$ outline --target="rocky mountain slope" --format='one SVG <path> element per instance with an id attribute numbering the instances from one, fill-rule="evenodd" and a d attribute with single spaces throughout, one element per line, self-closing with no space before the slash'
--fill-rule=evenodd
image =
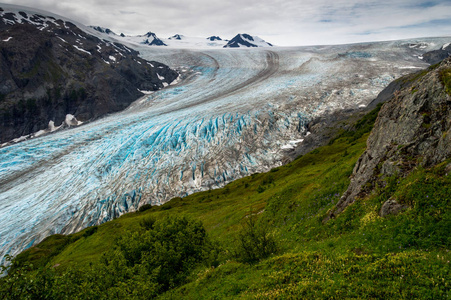
<path id="1" fill-rule="evenodd" d="M 398 90 L 393 94 L 392 99 L 383 106 L 367 143 L 367 150 L 359 159 L 354 169 L 349 187 L 325 221 L 336 216 L 357 199 L 369 194 L 377 186 L 385 186 L 387 179 L 392 176 L 405 177 L 414 169 L 420 166 L 426 168 L 439 164 L 451 156 L 451 59 L 447 59 L 439 65 L 432 66 L 428 69 L 396 80 L 406 85 L 402 89 Z M 401 208 L 401 204 L 397 203 L 395 199 L 390 199 L 387 204 L 392 210 L 397 211 Z M 451 166 L 446 167 L 451 171 Z"/>
<path id="2" fill-rule="evenodd" d="M 10 9 L 4 6 L 0 11 L 0 144 L 22 136 L 26 136 L 37 132 L 42 133 L 53 130 L 60 124 L 73 125 L 95 119 L 106 114 L 122 110 L 142 95 L 141 91 L 153 91 L 158 90 L 169 84 L 178 77 L 177 73 L 165 65 L 154 61 L 149 62 L 140 58 L 138 52 L 120 44 L 106 41 L 88 34 L 69 21 L 26 11 Z M 67 115 L 69 120 L 65 123 Z"/>
<path id="3" fill-rule="evenodd" d="M 451 43 L 448 43 L 444 45 L 439 49 L 433 50 L 426 53 L 422 55 L 423 60 L 431 64 L 436 64 L 450 56 L 451 56 Z"/>

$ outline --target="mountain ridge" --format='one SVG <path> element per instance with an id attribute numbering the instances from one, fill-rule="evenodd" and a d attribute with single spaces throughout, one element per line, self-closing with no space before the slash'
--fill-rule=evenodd
<path id="1" fill-rule="evenodd" d="M 333 211 L 323 220 L 326 221 L 338 215 L 358 198 L 370 193 L 378 185 L 382 185 L 384 180 L 391 176 L 405 177 L 416 167 L 429 168 L 442 162 L 451 156 L 451 126 L 446 120 L 451 120 L 451 98 L 450 87 L 451 57 L 434 66 L 428 69 L 397 80 L 408 84 L 401 89 L 395 92 L 391 100 L 386 103 L 380 112 L 374 128 L 368 139 L 366 152 L 360 157 L 353 171 L 351 183 Z"/>
<path id="2" fill-rule="evenodd" d="M 83 122 L 95 119 L 108 113 L 122 110 L 144 94 L 138 90 L 154 91 L 162 88 L 177 78 L 178 74 L 164 65 L 157 62 L 148 62 L 138 57 L 138 52 L 120 44 L 101 40 L 84 32 L 71 22 L 22 11 L 9 11 L 5 8 L 0 14 L 0 43 L 3 51 L 0 57 L 1 75 L 0 130 L 0 144 L 31 134 L 43 130 L 49 133 L 54 128 L 48 124 L 52 122 L 58 125 L 64 122 L 67 115 L 72 115 Z M 23 47 L 23 40 L 29 40 L 27 47 Z"/>
<path id="3" fill-rule="evenodd" d="M 110 29 L 98 26 L 89 26 L 103 35 L 112 36 L 117 40 L 137 44 L 143 44 L 151 46 L 168 46 L 174 48 L 233 48 L 248 48 L 269 47 L 273 47 L 273 45 L 256 36 L 252 36 L 248 34 L 237 34 L 230 40 L 225 40 L 217 36 L 210 36 L 206 38 L 185 36 L 181 34 L 176 34 L 167 38 L 161 38 L 151 31 L 143 35 L 125 35 L 121 34 L 120 36 L 111 31 Z"/>

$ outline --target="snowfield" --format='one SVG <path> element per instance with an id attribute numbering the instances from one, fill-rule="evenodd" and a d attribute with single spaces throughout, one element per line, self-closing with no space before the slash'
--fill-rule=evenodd
<path id="1" fill-rule="evenodd" d="M 314 116 L 343 109 L 356 109 L 368 105 L 384 87 L 399 76 L 428 66 L 417 57 L 432 48 L 439 48 L 450 39 L 422 39 L 417 41 L 402 41 L 336 46 L 281 48 L 191 50 L 131 45 L 140 51 L 143 58 L 162 62 L 180 71 L 180 82 L 138 99 L 127 110 L 81 126 L 32 139 L 0 149 L 0 257 L 8 253 L 14 255 L 54 233 L 72 233 L 88 226 L 105 222 L 124 213 L 137 210 L 144 203 L 161 204 L 176 196 L 183 196 L 198 191 L 220 187 L 232 180 L 281 165 L 284 152 L 302 141 L 307 132 L 305 126 Z M 420 43 L 428 49 L 411 46 Z"/>

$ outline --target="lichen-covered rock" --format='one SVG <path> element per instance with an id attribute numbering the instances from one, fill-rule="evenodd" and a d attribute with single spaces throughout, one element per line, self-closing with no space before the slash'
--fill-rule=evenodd
<path id="1" fill-rule="evenodd" d="M 382 206 L 380 212 L 380 216 L 382 217 L 386 217 L 389 215 L 396 215 L 403 211 L 407 209 L 408 207 L 407 205 L 399 204 L 396 200 L 392 199 L 388 199 Z"/>
<path id="2" fill-rule="evenodd" d="M 357 198 L 365 195 L 370 192 L 378 181 L 383 181 L 386 177 L 394 175 L 405 176 L 416 166 L 430 167 L 443 161 L 451 155 L 451 98 L 444 85 L 445 80 L 444 75 L 451 71 L 451 59 L 447 59 L 439 65 L 401 79 L 409 84 L 394 94 L 391 100 L 385 103 L 380 111 L 374 127 L 367 141 L 367 149 L 359 159 L 354 168 L 349 187 L 335 207 L 324 221 L 334 217 L 341 212 Z"/>

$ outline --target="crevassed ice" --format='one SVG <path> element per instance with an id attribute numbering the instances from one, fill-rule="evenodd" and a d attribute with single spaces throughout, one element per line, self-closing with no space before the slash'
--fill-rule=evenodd
<path id="1" fill-rule="evenodd" d="M 182 82 L 146 96 L 132 104 L 127 110 L 81 126 L 0 149 L 0 257 L 7 253 L 15 254 L 54 233 L 71 233 L 90 225 L 102 223 L 126 212 L 135 210 L 144 203 L 160 204 L 176 196 L 184 196 L 193 192 L 221 186 L 230 181 L 252 173 L 265 171 L 281 164 L 285 146 L 300 143 L 306 133 L 305 126 L 314 116 L 341 109 L 355 108 L 369 103 L 394 78 L 406 73 L 405 66 L 425 66 L 412 54 L 419 54 L 418 50 L 394 42 L 330 47 L 282 48 L 267 50 L 256 49 L 248 50 L 184 51 L 150 48 L 138 49 L 146 59 L 160 61 L 180 70 Z M 350 50 L 367 51 L 368 55 L 357 58 L 338 55 Z"/>

